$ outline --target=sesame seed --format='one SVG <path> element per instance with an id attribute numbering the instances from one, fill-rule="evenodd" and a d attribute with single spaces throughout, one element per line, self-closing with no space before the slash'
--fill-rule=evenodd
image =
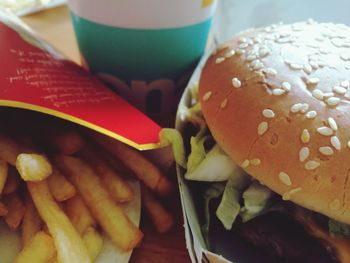
<path id="1" fill-rule="evenodd" d="M 251 54 L 247 56 L 246 59 L 248 62 L 255 60 L 257 58 L 256 55 L 252 54 Z"/>
<path id="2" fill-rule="evenodd" d="M 302 163 L 303 162 L 309 157 L 310 151 L 308 147 L 302 147 L 299 152 L 299 159 Z"/>
<path id="3" fill-rule="evenodd" d="M 317 128 L 317 132 L 322 135 L 327 136 L 331 136 L 333 134 L 333 130 L 331 128 L 327 127 L 323 126 L 325 127 L 321 127 Z"/>
<path id="4" fill-rule="evenodd" d="M 308 143 L 310 140 L 310 134 L 308 130 L 306 129 L 305 128 L 302 132 L 301 137 L 301 141 L 304 143 Z"/>
<path id="5" fill-rule="evenodd" d="M 318 69 L 319 67 L 318 63 L 316 61 L 312 60 L 310 60 L 309 63 L 313 70 L 314 69 Z"/>
<path id="6" fill-rule="evenodd" d="M 306 170 L 314 170 L 320 166 L 320 163 L 316 161 L 312 160 L 308 161 L 307 161 L 304 166 Z"/>
<path id="7" fill-rule="evenodd" d="M 264 109 L 262 112 L 263 116 L 267 118 L 274 118 L 275 116 L 274 110 L 273 112 L 271 109 Z"/>
<path id="8" fill-rule="evenodd" d="M 262 71 L 265 73 L 269 76 L 274 76 L 278 73 L 277 72 L 274 68 L 266 68 Z"/>
<path id="9" fill-rule="evenodd" d="M 295 70 L 299 70 L 303 68 L 303 66 L 299 64 L 293 63 L 292 63 L 289 65 L 291 69 Z"/>
<path id="10" fill-rule="evenodd" d="M 350 53 L 342 53 L 340 56 L 341 59 L 345 61 L 346 61 L 350 60 Z"/>
<path id="11" fill-rule="evenodd" d="M 268 55 L 270 51 L 269 50 L 267 47 L 263 46 L 259 48 L 259 57 L 262 58 Z"/>
<path id="12" fill-rule="evenodd" d="M 235 50 L 231 50 L 229 51 L 225 54 L 225 58 L 229 58 L 235 55 Z"/>
<path id="13" fill-rule="evenodd" d="M 279 180 L 284 184 L 288 186 L 291 186 L 292 184 L 291 180 L 288 174 L 284 172 L 280 172 L 278 176 Z"/>
<path id="14" fill-rule="evenodd" d="M 242 168 L 247 168 L 249 166 L 250 162 L 250 161 L 246 159 L 246 160 L 243 161 L 241 165 Z"/>
<path id="15" fill-rule="evenodd" d="M 311 25 L 314 24 L 315 24 L 315 22 L 312 18 L 308 18 L 307 20 L 307 24 Z"/>
<path id="16" fill-rule="evenodd" d="M 277 44 L 278 43 L 282 43 L 280 44 L 285 43 L 291 42 L 292 39 L 289 37 L 284 37 L 276 39 Z"/>
<path id="17" fill-rule="evenodd" d="M 254 166 L 258 166 L 261 162 L 261 160 L 257 158 L 253 159 L 251 159 L 250 162 L 250 164 Z"/>
<path id="18" fill-rule="evenodd" d="M 313 97 L 314 97 L 319 100 L 323 100 L 323 96 L 324 96 L 322 91 L 318 89 L 314 89 L 312 92 Z"/>
<path id="19" fill-rule="evenodd" d="M 270 27 L 266 27 L 265 26 L 264 31 L 268 33 L 272 32 L 272 28 L 269 26 Z"/>
<path id="20" fill-rule="evenodd" d="M 350 148 L 350 141 L 348 141 L 347 144 L 348 148 Z"/>
<path id="21" fill-rule="evenodd" d="M 211 98 L 212 93 L 213 92 L 210 91 L 206 92 L 203 96 L 203 101 L 205 101 L 209 100 L 210 96 Z"/>
<path id="22" fill-rule="evenodd" d="M 312 72 L 312 68 L 309 64 L 305 64 L 303 67 L 303 71 L 307 74 L 311 74 Z"/>
<path id="23" fill-rule="evenodd" d="M 272 91 L 273 95 L 278 96 L 283 95 L 286 91 L 282 89 L 276 88 L 278 89 L 275 89 Z"/>
<path id="24" fill-rule="evenodd" d="M 340 151 L 341 149 L 341 143 L 337 136 L 332 136 L 331 139 L 331 144 L 336 150 Z"/>
<path id="25" fill-rule="evenodd" d="M 289 200 L 290 200 L 291 196 L 296 193 L 301 191 L 303 189 L 300 187 L 296 188 L 295 188 L 283 194 L 282 199 L 286 201 Z"/>
<path id="26" fill-rule="evenodd" d="M 268 123 L 264 121 L 262 122 L 258 125 L 258 135 L 263 135 L 268 129 Z"/>
<path id="27" fill-rule="evenodd" d="M 302 103 L 297 103 L 293 105 L 292 105 L 290 109 L 290 110 L 292 113 L 296 113 L 300 111 L 303 105 Z"/>
<path id="28" fill-rule="evenodd" d="M 225 108 L 227 104 L 228 100 L 227 98 L 223 100 L 220 105 L 221 108 Z"/>
<path id="29" fill-rule="evenodd" d="M 232 80 L 232 83 L 233 87 L 238 88 L 242 87 L 241 86 L 241 82 L 238 78 L 234 77 Z"/>
<path id="30" fill-rule="evenodd" d="M 258 70 L 262 68 L 263 68 L 264 65 L 263 64 L 260 60 L 256 59 L 257 60 L 253 60 L 251 63 L 251 67 L 254 69 L 252 70 Z"/>
<path id="31" fill-rule="evenodd" d="M 321 54 L 329 54 L 330 52 L 330 50 L 326 48 L 322 48 L 322 46 L 319 50 Z"/>
<path id="32" fill-rule="evenodd" d="M 340 98 L 336 97 L 331 97 L 326 100 L 326 101 L 329 106 L 335 106 L 340 102 Z"/>
<path id="33" fill-rule="evenodd" d="M 327 98 L 327 97 L 330 98 L 328 97 L 333 97 L 334 95 L 334 93 L 332 92 L 325 92 L 327 93 L 323 93 L 323 96 Z"/>
<path id="34" fill-rule="evenodd" d="M 334 92 L 342 95 L 346 93 L 347 89 L 346 91 L 346 88 L 339 86 L 334 86 L 333 89 Z"/>
<path id="35" fill-rule="evenodd" d="M 281 87 L 283 89 L 287 91 L 290 91 L 291 89 L 291 84 L 288 82 L 282 82 Z"/>
<path id="36" fill-rule="evenodd" d="M 311 119 L 316 117 L 317 116 L 317 112 L 315 111 L 310 111 L 305 114 L 306 118 Z"/>
<path id="37" fill-rule="evenodd" d="M 253 38 L 253 42 L 256 43 L 261 43 L 262 41 L 260 37 L 256 36 L 254 37 Z"/>
<path id="38" fill-rule="evenodd" d="M 244 43 L 239 44 L 238 48 L 243 49 L 247 48 L 249 44 L 246 42 L 242 42 Z"/>
<path id="39" fill-rule="evenodd" d="M 236 54 L 240 55 L 245 53 L 245 50 L 243 49 L 237 48 L 235 51 Z"/>
<path id="40" fill-rule="evenodd" d="M 349 88 L 350 84 L 348 80 L 343 80 L 342 82 L 341 80 L 340 86 L 344 88 Z"/>
<path id="41" fill-rule="evenodd" d="M 303 103 L 301 108 L 300 111 L 302 113 L 308 112 L 307 111 L 309 108 L 309 104 L 305 103 Z"/>
<path id="42" fill-rule="evenodd" d="M 304 26 L 300 24 L 293 24 L 292 26 L 292 30 L 295 31 L 300 31 L 304 30 Z"/>
<path id="43" fill-rule="evenodd" d="M 341 206 L 341 201 L 339 199 L 335 199 L 330 202 L 329 206 L 331 210 L 338 210 Z"/>
<path id="44" fill-rule="evenodd" d="M 245 37 L 239 37 L 238 40 L 239 43 L 243 43 L 247 42 L 247 38 Z"/>
<path id="45" fill-rule="evenodd" d="M 330 117 L 328 119 L 328 123 L 331 128 L 335 131 L 339 130 L 338 129 L 338 127 L 336 121 L 335 122 L 334 118 Z"/>
<path id="46" fill-rule="evenodd" d="M 225 59 L 224 57 L 218 57 L 215 61 L 216 64 L 218 64 L 222 63 Z"/>
<path id="47" fill-rule="evenodd" d="M 322 153 L 324 155 L 328 156 L 333 154 L 334 152 L 332 148 L 328 146 L 322 146 L 324 147 L 319 147 L 319 149 L 318 149 L 320 153 Z"/>
<path id="48" fill-rule="evenodd" d="M 318 36 L 314 38 L 316 39 L 314 40 L 321 42 L 323 42 L 325 40 L 322 36 Z"/>
<path id="49" fill-rule="evenodd" d="M 312 78 L 308 78 L 307 80 L 307 84 L 312 85 L 313 86 L 318 84 L 320 80 L 318 79 L 320 78 L 313 77 Z"/>
<path id="50" fill-rule="evenodd" d="M 342 43 L 343 41 L 338 38 L 335 38 L 331 40 L 331 43 L 335 46 L 339 48 L 342 47 Z"/>
<path id="51" fill-rule="evenodd" d="M 319 60 L 318 63 L 321 68 L 327 66 L 325 67 L 329 67 L 329 63 L 328 65 L 327 62 L 322 60 Z"/>

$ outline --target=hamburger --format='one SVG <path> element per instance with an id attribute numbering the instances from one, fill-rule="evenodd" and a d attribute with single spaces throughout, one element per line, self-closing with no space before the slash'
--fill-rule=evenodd
<path id="1" fill-rule="evenodd" d="M 286 25 L 282 24 L 244 31 L 220 46 L 207 60 L 201 72 L 198 85 L 191 86 L 186 99 L 187 107 L 179 107 L 178 115 L 183 123 L 181 130 L 184 139 L 186 160 L 179 160 L 191 191 L 200 223 L 203 237 L 209 250 L 237 262 L 350 262 L 350 141 L 350 28 L 342 24 L 320 23 L 309 21 Z"/>

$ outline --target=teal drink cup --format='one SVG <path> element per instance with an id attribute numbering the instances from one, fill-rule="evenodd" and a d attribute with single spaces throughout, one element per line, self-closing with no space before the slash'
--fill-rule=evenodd
<path id="1" fill-rule="evenodd" d="M 91 72 L 102 78 L 115 92 L 149 115 L 174 112 L 177 106 L 178 100 L 187 82 L 189 76 L 204 52 L 216 4 L 214 0 L 115 0 L 68 0 L 73 24 L 83 63 Z"/>

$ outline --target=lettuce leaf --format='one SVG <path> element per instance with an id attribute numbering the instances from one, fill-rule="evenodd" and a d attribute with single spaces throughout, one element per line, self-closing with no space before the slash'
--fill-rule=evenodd
<path id="1" fill-rule="evenodd" d="M 340 222 L 330 218 L 328 222 L 328 224 L 329 232 L 332 237 L 341 236 L 346 238 L 350 238 L 350 225 Z"/>
<path id="2" fill-rule="evenodd" d="M 170 144 L 171 144 L 175 161 L 177 164 L 186 169 L 186 160 L 184 144 L 182 136 L 178 130 L 169 128 L 163 128 L 160 133 L 159 136 L 160 140 L 160 144 L 164 146 Z"/>
<path id="3" fill-rule="evenodd" d="M 209 244 L 208 236 L 209 236 L 210 216 L 210 201 L 214 199 L 219 197 L 223 193 L 225 186 L 224 184 L 220 183 L 213 183 L 204 193 L 203 197 L 204 201 L 204 223 L 202 226 L 202 233 L 206 241 L 207 245 Z"/>
<path id="4" fill-rule="evenodd" d="M 239 213 L 241 209 L 240 201 L 243 190 L 246 188 L 249 181 L 249 177 L 241 170 L 236 170 L 236 172 L 232 174 L 230 178 L 227 182 L 225 188 L 221 201 L 216 211 L 216 215 L 223 225 L 226 230 L 230 230 Z"/>
<path id="5" fill-rule="evenodd" d="M 242 196 L 243 197 L 244 205 L 241 210 L 240 216 L 241 216 L 243 222 L 245 222 L 259 215 L 264 212 L 269 206 L 270 201 L 272 196 L 273 196 L 273 192 L 268 188 L 262 185 L 257 181 L 253 181 L 251 185 L 244 192 Z"/>
<path id="6" fill-rule="evenodd" d="M 188 157 L 187 168 L 187 172 L 190 173 L 194 171 L 198 166 L 205 158 L 206 154 L 206 150 L 204 144 L 206 140 L 211 136 L 209 135 L 205 135 L 206 131 L 206 127 L 203 127 L 197 134 L 196 136 L 192 136 L 190 140 L 191 150 L 191 152 Z"/>
<path id="7" fill-rule="evenodd" d="M 185 177 L 188 180 L 201 181 L 214 182 L 227 181 L 234 172 L 238 167 L 232 160 L 229 156 L 226 155 L 220 147 L 216 144 L 206 155 L 205 157 L 199 164 L 196 168 L 186 172 Z"/>

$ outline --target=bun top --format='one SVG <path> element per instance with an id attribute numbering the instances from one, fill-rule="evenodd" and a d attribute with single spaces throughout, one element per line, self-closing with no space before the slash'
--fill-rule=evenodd
<path id="1" fill-rule="evenodd" d="M 350 78 L 350 28 L 344 25 L 322 24 L 310 21 L 286 25 L 274 25 L 264 28 L 245 31 L 220 47 L 208 60 L 202 72 L 199 87 L 199 93 L 203 114 L 212 133 L 217 142 L 231 158 L 252 176 L 282 196 L 286 200 L 290 200 L 300 205 L 346 223 L 350 223 L 350 92 L 349 84 Z"/>

